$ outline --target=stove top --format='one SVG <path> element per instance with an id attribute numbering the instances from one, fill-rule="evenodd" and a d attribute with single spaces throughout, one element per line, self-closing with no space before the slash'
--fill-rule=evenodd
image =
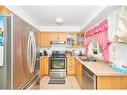
<path id="1" fill-rule="evenodd" d="M 65 53 L 63 52 L 55 51 L 57 52 L 53 52 L 51 56 L 52 57 L 58 58 L 62 58 L 66 57 Z"/>
<path id="2" fill-rule="evenodd" d="M 52 56 L 50 57 L 57 58 L 66 58 L 66 56 Z"/>

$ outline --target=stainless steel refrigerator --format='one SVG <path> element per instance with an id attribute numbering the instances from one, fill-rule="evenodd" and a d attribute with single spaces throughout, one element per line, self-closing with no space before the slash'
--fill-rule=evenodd
<path id="1" fill-rule="evenodd" d="M 0 77 L 0 89 L 26 89 L 30 87 L 31 85 L 37 81 L 39 77 L 38 73 L 39 69 L 39 61 L 36 59 L 39 59 L 39 49 L 37 41 L 37 34 L 38 30 L 26 22 L 21 18 L 18 16 L 14 14 L 12 15 L 7 15 L 9 16 L 1 15 L 0 17 L 2 17 L 4 21 L 1 23 L 4 23 L 2 28 L 4 29 L 3 34 L 3 38 L 1 41 L 3 40 L 3 44 L 0 45 L 3 45 L 3 62 L 0 67 L 0 75 L 3 77 Z"/>

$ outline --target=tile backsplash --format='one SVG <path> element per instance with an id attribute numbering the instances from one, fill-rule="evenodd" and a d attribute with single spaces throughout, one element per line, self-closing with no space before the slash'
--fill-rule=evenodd
<path id="1" fill-rule="evenodd" d="M 45 49 L 47 51 L 49 55 L 53 52 L 51 51 L 73 51 L 73 49 L 75 54 L 79 54 L 79 50 L 80 52 L 81 50 L 84 55 L 84 48 L 66 48 L 66 45 L 64 44 L 52 44 L 51 48 L 40 48 L 40 52 L 43 52 Z"/>

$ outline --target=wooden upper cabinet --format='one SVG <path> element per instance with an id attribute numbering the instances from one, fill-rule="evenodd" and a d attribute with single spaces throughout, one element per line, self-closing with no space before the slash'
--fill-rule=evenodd
<path id="1" fill-rule="evenodd" d="M 50 32 L 51 40 L 52 41 L 66 41 L 66 32 Z"/>
<path id="2" fill-rule="evenodd" d="M 61 41 L 66 41 L 66 32 L 58 32 L 58 40 Z"/>
<path id="3" fill-rule="evenodd" d="M 3 6 L 0 6 L 0 13 L 3 14 L 12 14 L 12 12 L 10 10 Z"/>
<path id="4" fill-rule="evenodd" d="M 41 37 L 41 41 L 40 46 L 43 47 L 50 47 L 50 33 L 48 32 L 42 32 L 40 33 Z"/>
<path id="5" fill-rule="evenodd" d="M 57 41 L 58 40 L 58 36 L 57 38 L 58 34 L 57 32 L 50 32 L 50 40 L 53 41 Z"/>
<path id="6" fill-rule="evenodd" d="M 41 45 L 41 41 L 40 43 L 41 39 L 40 37 L 41 37 L 40 33 L 41 35 L 40 31 L 38 32 L 37 33 L 37 43 L 39 46 L 40 48 Z"/>
<path id="7" fill-rule="evenodd" d="M 77 42 L 77 35 L 76 37 L 77 33 L 77 32 L 68 33 L 66 32 L 42 32 L 40 33 L 41 37 L 40 47 L 51 47 L 51 46 L 50 42 L 53 41 L 66 41 L 67 44 L 65 45 L 68 47 L 75 47 L 75 48 L 80 46 L 81 45 L 77 45 L 77 43 L 81 43 L 81 44 L 85 42 L 84 41 L 79 39 L 79 41 Z M 73 37 L 69 38 L 67 38 L 71 36 L 70 35 L 74 37 L 72 38 Z M 83 45 L 82 46 L 83 48 Z"/>

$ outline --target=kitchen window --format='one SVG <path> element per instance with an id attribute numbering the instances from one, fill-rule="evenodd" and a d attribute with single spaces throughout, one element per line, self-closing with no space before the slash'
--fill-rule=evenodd
<path id="1" fill-rule="evenodd" d="M 97 57 L 102 58 L 102 53 L 103 49 L 102 51 L 102 46 L 100 46 L 96 40 L 95 36 L 93 36 L 92 39 L 92 41 L 90 45 L 90 49 L 89 49 L 92 56 L 93 56 Z"/>

